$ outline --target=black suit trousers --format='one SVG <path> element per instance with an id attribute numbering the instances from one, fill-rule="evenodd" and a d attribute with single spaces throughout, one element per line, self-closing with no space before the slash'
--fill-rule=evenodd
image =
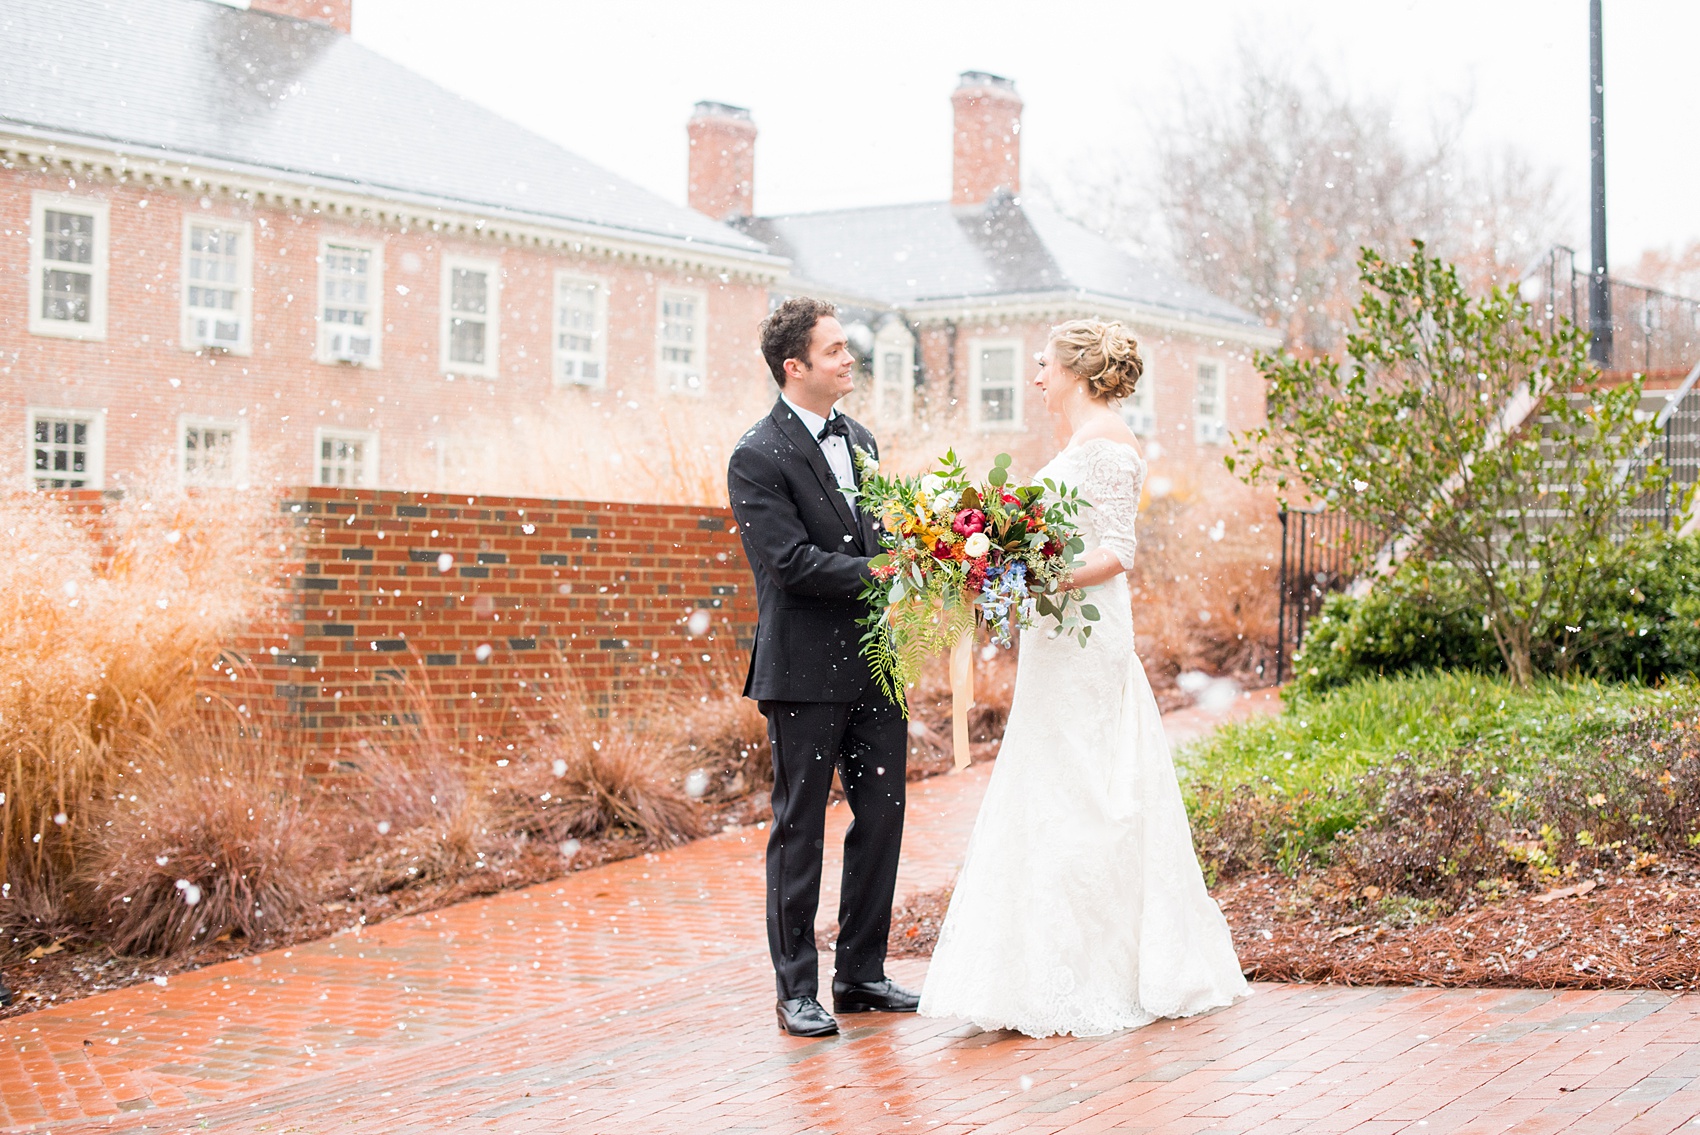
<path id="1" fill-rule="evenodd" d="M 767 927 L 779 999 L 818 995 L 818 961 L 814 932 L 823 864 L 825 816 L 836 766 L 853 816 L 845 840 L 835 975 L 842 982 L 868 982 L 882 979 L 894 895 L 906 800 L 907 726 L 901 710 L 875 688 L 861 700 L 847 703 L 762 701 L 774 757 L 773 818 L 767 850 Z"/>

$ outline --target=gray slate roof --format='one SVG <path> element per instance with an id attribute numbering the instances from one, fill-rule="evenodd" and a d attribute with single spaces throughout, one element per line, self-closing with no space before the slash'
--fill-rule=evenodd
<path id="1" fill-rule="evenodd" d="M 484 207 L 704 244 L 735 253 L 761 253 L 761 246 L 740 233 L 624 180 L 361 46 L 330 28 L 203 0 L 5 0 L 0 6 L 0 126 L 76 136 L 121 149 L 196 156 L 299 175 L 363 192 L 420 196 L 474 211 Z"/>
<path id="2" fill-rule="evenodd" d="M 840 292 L 903 307 L 946 300 L 993 300 L 1001 296 L 1041 293 L 1082 293 L 1214 322 L 1263 328 L 1257 317 L 1151 264 L 1139 260 L 1041 203 L 995 196 L 983 209 L 960 210 L 945 202 L 886 206 L 748 219 L 739 225 L 779 255 L 791 258 L 794 277 Z"/>

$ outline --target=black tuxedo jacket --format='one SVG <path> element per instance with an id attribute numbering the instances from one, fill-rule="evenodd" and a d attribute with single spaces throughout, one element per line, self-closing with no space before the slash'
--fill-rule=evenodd
<path id="1" fill-rule="evenodd" d="M 756 585 L 759 624 L 743 694 L 756 699 L 807 702 L 853 702 L 862 699 L 872 684 L 871 668 L 859 651 L 863 631 L 858 622 L 868 611 L 859 596 L 869 577 L 868 560 L 880 551 L 874 520 L 846 500 L 818 442 L 790 407 L 779 399 L 770 414 L 745 434 L 731 456 L 728 473 L 729 498 Z M 858 447 L 877 458 L 877 444 L 869 430 L 847 418 L 852 456 Z"/>

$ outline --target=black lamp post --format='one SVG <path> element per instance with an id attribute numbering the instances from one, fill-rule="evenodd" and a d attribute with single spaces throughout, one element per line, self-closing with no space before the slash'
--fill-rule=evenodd
<path id="1" fill-rule="evenodd" d="M 1591 208 L 1591 265 L 1589 303 L 1591 341 L 1590 358 L 1604 370 L 1611 366 L 1613 339 L 1610 284 L 1607 253 L 1605 185 L 1603 67 L 1602 32 L 1602 0 L 1589 0 L 1591 69 L 1590 104 Z"/>

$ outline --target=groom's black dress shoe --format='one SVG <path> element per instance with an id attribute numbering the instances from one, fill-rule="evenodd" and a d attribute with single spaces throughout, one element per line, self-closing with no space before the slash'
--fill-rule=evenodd
<path id="1" fill-rule="evenodd" d="M 835 980 L 832 987 L 834 1012 L 849 1013 L 870 1011 L 899 1013 L 916 1012 L 920 995 L 902 988 L 886 977 L 877 982 L 857 983 L 843 983 Z"/>
<path id="2" fill-rule="evenodd" d="M 776 1010 L 779 1024 L 782 1029 L 791 1035 L 805 1037 L 823 1037 L 837 1034 L 839 1030 L 837 1022 L 814 997 L 778 1000 Z"/>

